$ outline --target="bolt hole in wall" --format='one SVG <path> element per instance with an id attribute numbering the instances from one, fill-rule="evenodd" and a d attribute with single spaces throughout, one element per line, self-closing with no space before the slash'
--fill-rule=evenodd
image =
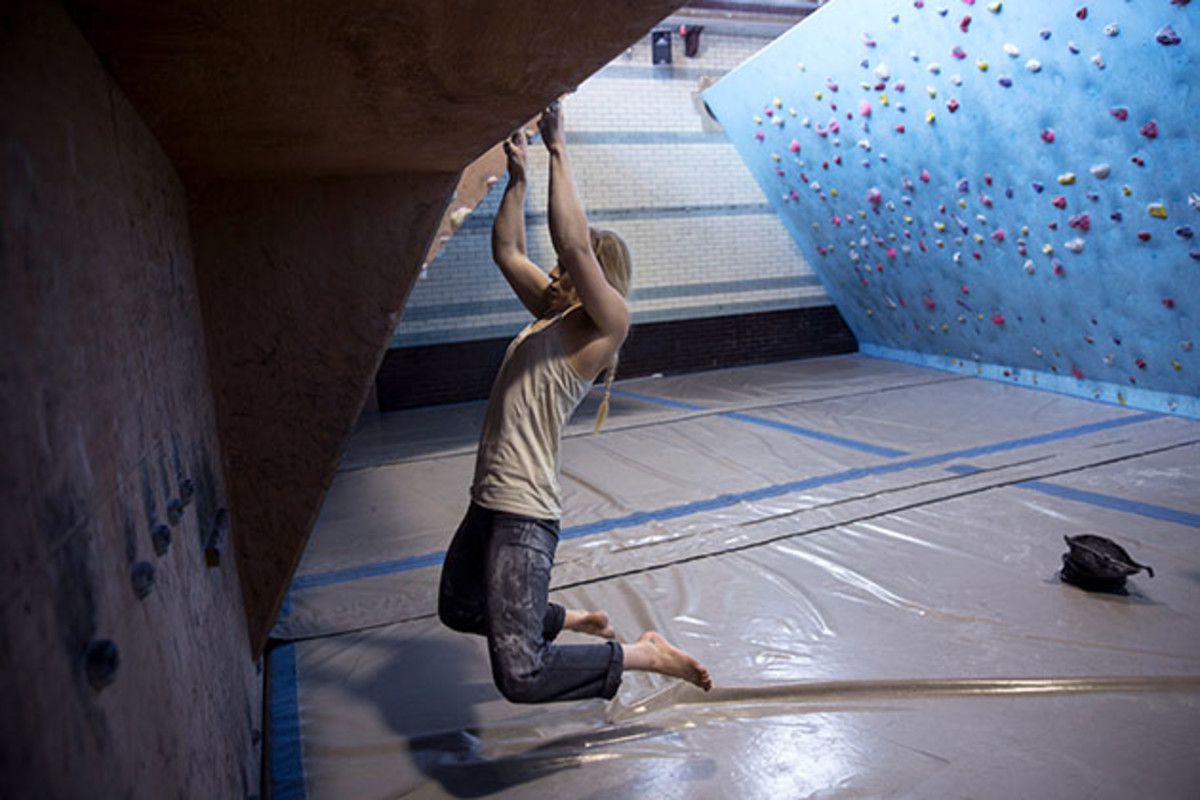
<path id="1" fill-rule="evenodd" d="M 770 36 L 723 33 L 709 24 L 699 36 L 691 32 L 696 56 L 685 55 L 689 38 L 670 25 L 672 63 L 656 64 L 652 35 L 647 36 L 588 79 L 565 102 L 566 127 L 579 189 L 592 225 L 616 229 L 629 243 L 634 259 L 633 330 L 625 349 L 620 377 L 746 363 L 737 359 L 784 358 L 853 351 L 856 345 L 816 275 L 719 125 L 705 110 L 701 92 L 772 41 Z M 528 317 L 491 261 L 490 230 L 506 179 L 502 177 L 426 268 L 408 300 L 377 382 L 381 410 L 484 397 L 505 345 Z M 530 187 L 526 209 L 530 256 L 546 269 L 555 262 L 546 223 L 547 159 L 538 141 L 530 148 Z M 732 351 L 721 338 L 753 329 L 755 338 Z M 769 327 L 774 349 L 762 348 L 763 326 Z"/>
<path id="2" fill-rule="evenodd" d="M 1200 297 L 1200 250 L 1192 233 L 1200 219 L 1200 165 L 1194 139 L 1198 115 L 1187 94 L 1198 64 L 1196 6 L 1184 0 L 1072 3 L 991 2 L 885 3 L 839 0 L 826 6 L 704 94 L 807 259 L 815 266 L 866 353 L 1165 412 L 1200 416 L 1195 298 Z"/>

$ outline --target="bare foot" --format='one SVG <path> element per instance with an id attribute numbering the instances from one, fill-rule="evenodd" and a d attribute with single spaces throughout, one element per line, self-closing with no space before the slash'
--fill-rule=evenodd
<path id="1" fill-rule="evenodd" d="M 647 631 L 635 643 L 624 647 L 626 669 L 647 671 L 682 679 L 706 691 L 712 689 L 712 682 L 708 672 L 695 658 L 669 644 L 661 635 L 653 631 Z"/>
<path id="2" fill-rule="evenodd" d="M 603 611 L 588 611 L 567 609 L 563 628 L 581 633 L 610 639 L 614 637 L 614 631 L 607 614 Z"/>

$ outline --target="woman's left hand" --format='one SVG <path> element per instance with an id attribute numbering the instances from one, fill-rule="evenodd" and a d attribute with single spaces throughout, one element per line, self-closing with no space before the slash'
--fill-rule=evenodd
<path id="1" fill-rule="evenodd" d="M 561 98 L 553 103 L 544 110 L 538 122 L 538 129 L 547 148 L 566 143 L 563 131 Z"/>

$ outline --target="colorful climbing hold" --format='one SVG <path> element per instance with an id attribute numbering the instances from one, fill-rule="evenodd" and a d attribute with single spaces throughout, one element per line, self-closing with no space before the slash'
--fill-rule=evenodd
<path id="1" fill-rule="evenodd" d="M 1169 297 L 1164 297 L 1161 302 L 1164 307 L 1171 309 L 1175 307 L 1175 302 L 1173 298 Z"/>
<path id="2" fill-rule="evenodd" d="M 989 66 L 988 62 L 984 59 L 977 59 L 976 64 L 977 68 L 981 71 L 987 71 Z"/>
<path id="3" fill-rule="evenodd" d="M 1108 24 L 1103 28 L 1103 32 L 1106 36 L 1113 37 L 1117 36 L 1119 32 L 1119 27 L 1117 23 L 1113 22 Z"/>
<path id="4" fill-rule="evenodd" d="M 959 102 L 953 98 L 947 101 L 946 106 L 950 113 L 953 113 L 957 111 L 959 107 Z"/>
<path id="5" fill-rule="evenodd" d="M 1148 138 L 1155 138 L 1158 134 L 1158 130 L 1156 120 L 1152 119 L 1145 123 L 1139 128 L 1139 132 L 1144 136 Z"/>
<path id="6" fill-rule="evenodd" d="M 1011 78 L 1007 76 L 1002 75 L 998 77 L 998 82 L 1003 88 L 1009 88 L 1014 84 Z"/>
<path id="7" fill-rule="evenodd" d="M 1078 19 L 1082 20 L 1086 19 L 1088 14 L 1088 10 L 1086 6 L 1082 6 L 1075 10 L 1075 15 Z"/>
<path id="8" fill-rule="evenodd" d="M 1155 40 L 1160 44 L 1166 46 L 1180 45 L 1181 39 L 1169 24 L 1161 27 L 1155 34 Z"/>
<path id="9" fill-rule="evenodd" d="M 1138 239 L 1144 242 L 1151 240 L 1151 234 L 1147 231 L 1139 231 L 1137 234 Z"/>
<path id="10" fill-rule="evenodd" d="M 951 55 L 956 59 L 960 60 L 965 58 L 967 54 L 960 46 L 955 46 L 951 51 Z"/>
<path id="11" fill-rule="evenodd" d="M 1032 181 L 1031 186 L 1035 192 L 1039 194 L 1043 192 L 1045 188 L 1043 184 L 1037 181 Z"/>
<path id="12" fill-rule="evenodd" d="M 1004 315 L 996 311 L 991 317 L 991 322 L 997 325 L 1003 325 L 1006 321 Z"/>
<path id="13" fill-rule="evenodd" d="M 1050 143 L 1054 142 L 1056 137 L 1055 132 L 1051 129 L 1047 128 L 1042 130 L 1040 134 L 1041 139 L 1046 143 Z"/>
<path id="14" fill-rule="evenodd" d="M 1168 215 L 1165 205 L 1162 203 L 1152 203 L 1147 206 L 1147 212 L 1150 216 L 1161 219 L 1165 219 Z"/>
<path id="15" fill-rule="evenodd" d="M 1174 231 L 1175 235 L 1183 239 L 1190 239 L 1194 237 L 1193 229 L 1189 226 L 1179 226 Z"/>
<path id="16" fill-rule="evenodd" d="M 1095 165 L 1090 168 L 1090 173 L 1096 178 L 1101 180 L 1106 179 L 1109 175 L 1111 170 L 1110 165 L 1105 163 Z"/>
<path id="17" fill-rule="evenodd" d="M 1052 200 L 1052 205 L 1059 209 L 1065 209 L 1067 204 L 1066 196 L 1060 195 L 1055 195 Z"/>
<path id="18" fill-rule="evenodd" d="M 971 16 L 969 14 L 963 16 L 959 24 L 960 29 L 963 33 L 967 33 L 969 29 L 970 24 L 972 20 Z"/>
<path id="19" fill-rule="evenodd" d="M 1058 175 L 1057 182 L 1063 185 L 1070 185 L 1075 183 L 1076 179 L 1075 173 L 1069 172 Z"/>
<path id="20" fill-rule="evenodd" d="M 790 152 L 795 153 L 800 151 L 801 147 L 797 139 L 793 139 L 788 148 Z"/>

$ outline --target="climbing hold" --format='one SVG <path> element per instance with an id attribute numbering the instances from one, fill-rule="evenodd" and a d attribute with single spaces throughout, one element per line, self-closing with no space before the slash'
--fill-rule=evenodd
<path id="1" fill-rule="evenodd" d="M 960 178 L 956 183 L 956 187 L 957 191 L 961 193 L 965 193 L 969 192 L 969 182 L 967 178 Z"/>
<path id="2" fill-rule="evenodd" d="M 1005 233 L 1003 229 L 996 229 L 991 233 L 990 238 L 997 242 L 1003 242 L 1005 238 Z"/>
<path id="3" fill-rule="evenodd" d="M 877 208 L 882 201 L 882 195 L 880 190 L 876 187 L 872 187 L 866 191 L 865 199 Z"/>
<path id="4" fill-rule="evenodd" d="M 1155 35 L 1155 40 L 1160 44 L 1166 46 L 1171 46 L 1180 44 L 1181 40 L 1179 36 L 1168 23 L 1158 30 Z"/>
<path id="5" fill-rule="evenodd" d="M 1005 53 L 1009 56 L 1013 58 L 1018 57 L 1020 53 L 1020 49 L 1014 44 L 1010 43 L 1006 43 L 1003 48 Z"/>
<path id="6" fill-rule="evenodd" d="M 1164 297 L 1161 302 L 1163 306 L 1169 309 L 1174 308 L 1175 302 L 1172 298 L 1168 297 Z"/>
<path id="7" fill-rule="evenodd" d="M 901 80 L 897 81 L 893 84 L 893 89 L 898 92 L 904 92 L 906 89 L 906 83 Z"/>
<path id="8" fill-rule="evenodd" d="M 927 69 L 930 73 L 935 74 L 940 74 L 941 69 L 939 64 L 936 62 L 932 62 L 928 65 Z"/>
<path id="9" fill-rule="evenodd" d="M 1044 254 L 1049 255 L 1053 253 L 1053 248 L 1051 244 L 1047 243 L 1044 243 L 1041 249 Z"/>
<path id="10" fill-rule="evenodd" d="M 1044 40 L 1049 40 L 1051 37 L 1051 31 L 1048 29 L 1043 29 L 1039 32 L 1039 36 Z"/>
<path id="11" fill-rule="evenodd" d="M 1031 186 L 1035 192 L 1041 194 L 1044 190 L 1044 185 L 1037 181 L 1032 181 Z"/>
<path id="12" fill-rule="evenodd" d="M 1031 259 L 1027 259 L 1024 264 L 1024 270 L 1029 274 L 1033 274 L 1035 271 L 1035 264 Z"/>
<path id="13" fill-rule="evenodd" d="M 1073 41 L 1068 41 L 1068 50 L 1073 54 L 1077 54 L 1081 51 L 1077 44 Z"/>
<path id="14" fill-rule="evenodd" d="M 1005 323 L 1005 317 L 1001 313 L 997 312 L 991 316 L 991 322 L 997 325 L 1001 325 Z"/>
<path id="15" fill-rule="evenodd" d="M 1137 234 L 1138 239 L 1142 241 L 1149 241 L 1151 238 L 1151 234 L 1146 231 L 1139 231 Z"/>
<path id="16" fill-rule="evenodd" d="M 1147 212 L 1150 216 L 1161 219 L 1167 218 L 1167 211 L 1165 205 L 1161 203 L 1152 203 L 1147 206 Z"/>
<path id="17" fill-rule="evenodd" d="M 1089 230 L 1090 226 L 1090 219 L 1088 214 L 1075 214 L 1070 217 L 1068 221 L 1068 226 L 1074 229 L 1080 230 L 1085 232 Z"/>
<path id="18" fill-rule="evenodd" d="M 789 152 L 795 153 L 799 152 L 801 148 L 797 139 L 793 139 L 789 146 Z"/>
<path id="19" fill-rule="evenodd" d="M 953 113 L 957 111 L 959 107 L 959 102 L 953 98 L 947 101 L 946 106 L 950 113 Z"/>
<path id="20" fill-rule="evenodd" d="M 1128 117 L 1128 109 L 1124 107 L 1115 107 L 1110 109 L 1110 115 L 1121 121 L 1125 121 Z"/>
<path id="21" fill-rule="evenodd" d="M 1132 196 L 1132 189 L 1128 185 L 1122 186 L 1122 191 L 1125 196 Z"/>
<path id="22" fill-rule="evenodd" d="M 994 14 L 999 13 L 1002 8 L 1002 3 L 998 0 L 993 1 L 987 7 L 990 12 Z"/>
<path id="23" fill-rule="evenodd" d="M 962 86 L 963 80 L 961 76 L 957 74 L 950 76 L 950 82 L 956 86 Z"/>
<path id="24" fill-rule="evenodd" d="M 777 108 L 782 108 L 782 100 L 778 97 L 773 97 L 772 104 Z"/>
<path id="25" fill-rule="evenodd" d="M 1064 243 L 1064 247 L 1069 251 L 1076 254 L 1080 253 L 1084 250 L 1085 243 L 1082 238 L 1074 238 Z"/>
<path id="26" fill-rule="evenodd" d="M 960 60 L 965 58 L 967 54 L 960 46 L 955 46 L 951 51 L 951 55 L 955 58 Z"/>
<path id="27" fill-rule="evenodd" d="M 858 113 L 864 117 L 869 117 L 872 111 L 870 103 L 866 99 L 860 100 L 859 104 Z"/>
<path id="28" fill-rule="evenodd" d="M 1069 172 L 1058 175 L 1057 182 L 1063 185 L 1071 185 L 1075 183 L 1076 179 L 1075 173 Z"/>
<path id="29" fill-rule="evenodd" d="M 1029 71 L 1035 73 L 1040 72 L 1042 66 L 1039 60 L 1030 58 L 1025 64 L 1025 68 Z"/>
<path id="30" fill-rule="evenodd" d="M 1189 226 L 1180 226 L 1175 229 L 1174 232 L 1178 237 L 1185 239 L 1191 239 L 1193 236 L 1193 229 Z"/>
<path id="31" fill-rule="evenodd" d="M 1047 143 L 1051 143 L 1055 141 L 1055 134 L 1053 129 L 1046 128 L 1042 130 L 1040 136 L 1043 141 Z"/>
<path id="32" fill-rule="evenodd" d="M 1101 53 L 1098 52 L 1092 55 L 1089 61 L 1099 69 L 1105 69 L 1106 65 Z"/>
<path id="33" fill-rule="evenodd" d="M 1189 194 L 1188 201 L 1191 208 L 1196 211 L 1200 211 L 1200 193 L 1193 193 L 1195 192 Z"/>
<path id="34" fill-rule="evenodd" d="M 873 74 L 881 81 L 886 81 L 890 79 L 890 69 L 886 64 L 882 63 L 875 67 Z"/>
<path id="35" fill-rule="evenodd" d="M 998 82 L 1001 86 L 1005 88 L 1009 88 L 1013 85 L 1013 81 L 1010 77 L 1002 75 L 998 77 Z"/>
<path id="36" fill-rule="evenodd" d="M 1104 34 L 1110 37 L 1114 37 L 1118 35 L 1119 31 L 1119 27 L 1117 23 L 1113 22 L 1106 25 L 1103 29 Z"/>
<path id="37" fill-rule="evenodd" d="M 1146 369 L 1147 363 L 1144 358 L 1139 357 L 1135 359 L 1135 365 L 1140 369 Z"/>
<path id="38" fill-rule="evenodd" d="M 1078 19 L 1082 20 L 1087 19 L 1088 11 L 1086 6 L 1081 6 L 1075 11 L 1075 15 Z"/>
<path id="39" fill-rule="evenodd" d="M 113 683 L 120 665 L 120 655 L 118 646 L 111 640 L 102 639 L 93 641 L 88 645 L 85 656 L 85 670 L 89 684 L 98 691 Z"/>
<path id="40" fill-rule="evenodd" d="M 988 62 L 983 59 L 977 59 L 976 64 L 977 68 L 981 71 L 988 71 Z"/>
<path id="41" fill-rule="evenodd" d="M 1148 138 L 1153 138 L 1157 137 L 1158 131 L 1156 120 L 1152 119 L 1145 123 L 1139 128 L 1139 132 L 1144 136 Z"/>
<path id="42" fill-rule="evenodd" d="M 754 136 L 755 139 L 760 141 L 764 139 L 764 133 L 761 131 L 757 131 Z"/>
<path id="43" fill-rule="evenodd" d="M 780 162 L 780 156 L 776 153 L 771 153 L 770 156 L 772 160 L 776 162 Z"/>
<path id="44" fill-rule="evenodd" d="M 1098 164 L 1091 167 L 1090 170 L 1091 174 L 1096 178 L 1101 180 L 1105 179 L 1109 176 L 1111 169 L 1108 164 Z"/>
<path id="45" fill-rule="evenodd" d="M 1061 195 L 1055 195 L 1052 200 L 1052 205 L 1059 209 L 1065 209 L 1067 202 L 1065 196 Z"/>
<path id="46" fill-rule="evenodd" d="M 1052 258 L 1051 262 L 1052 272 L 1057 276 L 1062 276 L 1065 271 L 1061 262 L 1056 258 Z M 1057 350 L 1055 355 L 1058 355 Z"/>
<path id="47" fill-rule="evenodd" d="M 963 16 L 959 24 L 960 29 L 963 33 L 967 33 L 969 29 L 970 24 L 972 20 L 970 14 Z"/>
<path id="48" fill-rule="evenodd" d="M 1076 366 L 1072 366 L 1071 371 L 1072 376 L 1078 379 L 1082 379 L 1084 376 L 1084 374 L 1080 368 Z"/>

